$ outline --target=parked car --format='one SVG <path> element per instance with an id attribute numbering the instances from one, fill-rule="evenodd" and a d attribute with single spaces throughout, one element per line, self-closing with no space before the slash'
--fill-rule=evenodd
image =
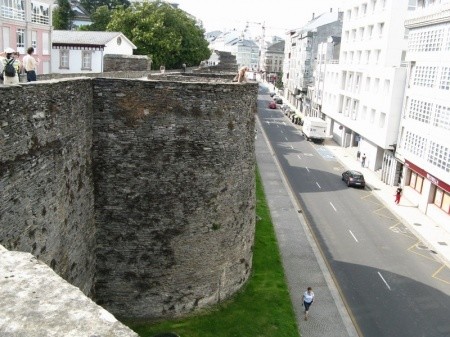
<path id="1" fill-rule="evenodd" d="M 365 180 L 363 175 L 361 172 L 353 170 L 349 170 L 342 173 L 342 179 L 347 185 L 348 186 L 355 186 L 364 188 L 365 186 Z"/>
<path id="2" fill-rule="evenodd" d="M 281 97 L 277 95 L 275 95 L 274 97 L 273 95 L 273 100 L 278 104 L 283 104 L 283 101 Z"/>
<path id="3" fill-rule="evenodd" d="M 272 102 L 269 102 L 269 108 L 272 109 L 276 109 L 277 107 L 276 103 L 274 101 L 270 101 Z"/>

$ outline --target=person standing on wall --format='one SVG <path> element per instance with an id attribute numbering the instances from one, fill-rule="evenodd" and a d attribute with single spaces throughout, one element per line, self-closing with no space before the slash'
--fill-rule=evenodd
<path id="1" fill-rule="evenodd" d="M 20 61 L 16 57 L 19 55 L 11 48 L 6 48 L 4 52 L 0 54 L 3 57 L 1 61 L 3 66 L 3 72 L 2 70 L 3 79 L 3 83 L 6 85 L 19 84 L 19 79 Z"/>
<path id="2" fill-rule="evenodd" d="M 38 64 L 39 60 L 34 58 L 32 55 L 34 52 L 34 48 L 30 46 L 27 50 L 27 54 L 23 59 L 23 66 L 27 76 L 27 82 L 37 81 L 36 72 L 36 65 Z"/>
<path id="3" fill-rule="evenodd" d="M 308 320 L 309 309 L 312 304 L 314 301 L 314 292 L 313 292 L 311 287 L 308 287 L 302 297 L 303 305 L 305 309 L 304 314 L 305 314 L 304 319 L 305 321 Z"/>

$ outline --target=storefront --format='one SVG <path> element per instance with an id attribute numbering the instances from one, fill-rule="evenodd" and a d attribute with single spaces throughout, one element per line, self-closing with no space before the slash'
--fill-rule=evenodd
<path id="1" fill-rule="evenodd" d="M 433 176 L 421 168 L 412 163 L 405 159 L 404 170 L 405 181 L 404 186 L 404 196 L 417 205 L 420 210 L 438 223 L 450 223 L 450 185 Z"/>

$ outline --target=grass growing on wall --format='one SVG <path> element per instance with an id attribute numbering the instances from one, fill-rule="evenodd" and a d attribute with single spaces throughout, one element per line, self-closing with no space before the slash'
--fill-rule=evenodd
<path id="1" fill-rule="evenodd" d="M 246 286 L 231 299 L 218 305 L 213 309 L 208 310 L 191 317 L 176 320 L 166 321 L 150 324 L 130 324 L 128 325 L 142 337 L 150 337 L 163 332 L 173 332 L 182 337 L 299 337 L 294 313 L 290 299 L 275 235 L 272 224 L 268 206 L 266 202 L 260 176 L 257 172 L 256 190 L 257 204 L 256 211 L 257 216 L 252 275 Z"/>

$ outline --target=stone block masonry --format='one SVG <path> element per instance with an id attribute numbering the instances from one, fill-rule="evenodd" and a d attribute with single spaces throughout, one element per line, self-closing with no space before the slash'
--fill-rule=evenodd
<path id="1" fill-rule="evenodd" d="M 221 301 L 239 290 L 250 275 L 255 221 L 255 199 L 254 116 L 256 112 L 257 84 L 234 84 L 226 80 L 189 77 L 189 82 L 182 79 L 137 80 L 97 78 L 45 81 L 8 87 L 0 85 L 0 243 L 8 249 L 31 253 L 118 317 L 151 319 L 178 316 Z"/>
<path id="2" fill-rule="evenodd" d="M 48 265 L 69 282 L 79 287 L 85 294 L 89 294 L 93 286 L 95 267 L 95 233 L 91 146 L 92 148 L 92 86 L 90 80 L 79 80 L 13 87 L 0 87 L 0 243 L 8 249 L 30 252 Z"/>
<path id="3" fill-rule="evenodd" d="M 28 253 L 8 251 L 0 246 L 0 333 L 1 337 L 62 337 L 66 336 L 75 337 L 139 337 L 136 333 L 119 322 L 115 317 L 88 298 L 76 287 L 65 282 L 47 266 Z"/>
<path id="4" fill-rule="evenodd" d="M 96 213 L 96 223 L 98 227 L 97 266 L 95 293 L 98 301 L 118 317 L 149 318 L 176 316 L 227 298 L 242 286 L 250 275 L 255 220 L 254 145 L 254 117 L 256 110 L 257 84 L 240 85 L 219 83 L 160 81 L 140 81 L 97 79 L 94 86 L 94 170 Z"/>

